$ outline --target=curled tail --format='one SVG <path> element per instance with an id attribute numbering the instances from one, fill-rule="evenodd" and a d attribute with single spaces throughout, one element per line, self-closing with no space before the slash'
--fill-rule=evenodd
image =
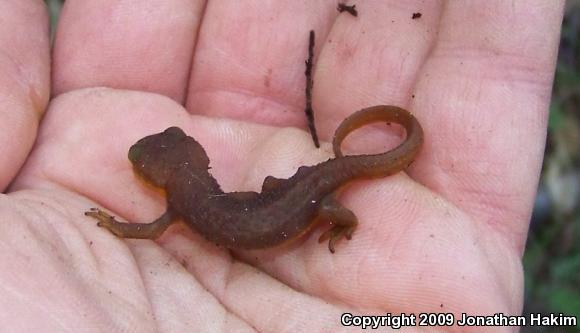
<path id="1" fill-rule="evenodd" d="M 346 118 L 339 126 L 335 132 L 333 140 L 333 148 L 335 156 L 344 160 L 345 173 L 350 175 L 351 178 L 365 177 L 369 178 L 384 177 L 400 171 L 408 167 L 415 158 L 421 147 L 423 142 L 423 129 L 415 117 L 407 111 L 399 107 L 380 105 L 363 109 Z M 392 123 L 396 123 L 404 127 L 406 131 L 406 138 L 400 145 L 393 149 L 384 153 L 371 155 L 361 155 L 343 156 L 341 149 L 341 145 L 344 139 L 353 131 L 362 126 L 372 123 L 381 121 Z"/>

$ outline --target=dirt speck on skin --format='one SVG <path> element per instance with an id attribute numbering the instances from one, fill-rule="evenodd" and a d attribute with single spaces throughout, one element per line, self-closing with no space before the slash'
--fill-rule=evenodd
<path id="1" fill-rule="evenodd" d="M 347 12 L 353 16 L 356 17 L 358 16 L 358 12 L 356 9 L 356 5 L 350 5 L 350 6 L 343 3 L 339 3 L 337 7 L 337 10 L 341 13 L 346 11 Z"/>

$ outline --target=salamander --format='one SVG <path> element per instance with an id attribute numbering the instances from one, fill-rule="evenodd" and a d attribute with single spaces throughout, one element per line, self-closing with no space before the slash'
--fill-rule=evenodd
<path id="1" fill-rule="evenodd" d="M 320 236 L 319 243 L 328 240 L 329 251 L 334 253 L 336 242 L 343 238 L 350 239 L 358 224 L 356 215 L 338 201 L 335 194 L 344 185 L 356 179 L 369 179 L 388 176 L 407 168 L 416 157 L 423 143 L 423 130 L 416 118 L 407 111 L 399 107 L 379 105 L 363 109 L 349 116 L 338 126 L 333 138 L 333 150 L 336 157 L 312 166 L 301 166 L 288 180 L 268 176 L 264 179 L 261 192 L 246 191 L 225 193 L 209 171 L 209 159 L 203 147 L 193 138 L 186 135 L 179 127 L 171 127 L 162 132 L 142 138 L 129 149 L 128 157 L 136 173 L 154 186 L 165 189 L 167 206 L 165 213 L 151 223 L 128 223 L 117 221 L 114 217 L 99 209 L 93 208 L 84 214 L 99 220 L 98 225 L 123 238 L 155 239 L 176 221 L 182 220 L 192 229 L 210 241 L 230 249 L 260 249 L 274 247 L 298 238 L 310 231 L 320 219 L 330 221 L 332 226 Z M 397 123 L 406 130 L 406 139 L 394 149 L 380 154 L 344 156 L 340 146 L 348 134 L 361 126 L 375 122 Z"/>

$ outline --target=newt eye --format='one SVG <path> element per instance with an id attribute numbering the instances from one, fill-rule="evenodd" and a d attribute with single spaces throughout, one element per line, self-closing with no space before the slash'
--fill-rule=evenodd
<path id="1" fill-rule="evenodd" d="M 185 136 L 185 133 L 178 127 L 172 126 L 174 127 L 170 127 L 165 130 L 164 133 L 173 136 L 181 137 Z"/>

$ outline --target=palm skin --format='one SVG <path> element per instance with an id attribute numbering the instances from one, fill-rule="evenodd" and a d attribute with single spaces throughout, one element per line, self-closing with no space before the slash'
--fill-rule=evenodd
<path id="1" fill-rule="evenodd" d="M 359 18 L 336 12 L 334 1 L 299 4 L 295 2 L 223 2 L 85 1 L 67 2 L 56 34 L 50 82 L 46 12 L 42 2 L 14 2 L 0 10 L 7 23 L 1 37 L 14 43 L 4 51 L 2 95 L 12 98 L 0 129 L 5 149 L 0 184 L 6 189 L 0 200 L 0 285 L 3 289 L 0 307 L 3 325 L 17 330 L 72 331 L 251 332 L 352 331 L 340 325 L 341 313 L 422 313 L 519 314 L 524 296 L 521 259 L 542 157 L 548 105 L 563 3 L 539 1 L 517 5 L 502 1 L 440 3 L 367 1 L 358 5 Z M 291 126 L 305 128 L 303 111 L 304 64 L 309 29 L 318 32 L 313 99 L 320 138 L 328 142 L 338 123 L 356 109 L 378 104 L 394 104 L 410 109 L 420 120 L 426 132 L 424 149 L 408 172 L 379 180 L 355 182 L 345 189 L 339 200 L 356 213 L 361 223 L 351 241 L 340 242 L 334 255 L 316 241 L 321 228 L 288 246 L 264 251 L 230 252 L 208 243 L 182 225 L 174 225 L 158 240 L 119 240 L 82 215 L 90 207 L 101 205 L 127 221 L 149 222 L 165 211 L 163 196 L 134 177 L 125 153 L 137 139 L 175 124 L 200 141 L 210 156 L 212 172 L 225 190 L 258 190 L 265 176 L 288 177 L 301 165 L 316 163 L 332 156 L 328 144 L 315 150 L 308 134 Z M 360 130 L 344 148 L 352 153 L 386 150 L 399 140 L 394 130 L 371 126 Z M 465 331 L 457 327 L 441 327 L 443 331 Z M 33 112 L 44 114 L 38 126 Z M 423 14 L 417 21 L 410 18 L 417 10 Z M 510 331 L 516 329 L 497 327 L 488 331 Z"/>

